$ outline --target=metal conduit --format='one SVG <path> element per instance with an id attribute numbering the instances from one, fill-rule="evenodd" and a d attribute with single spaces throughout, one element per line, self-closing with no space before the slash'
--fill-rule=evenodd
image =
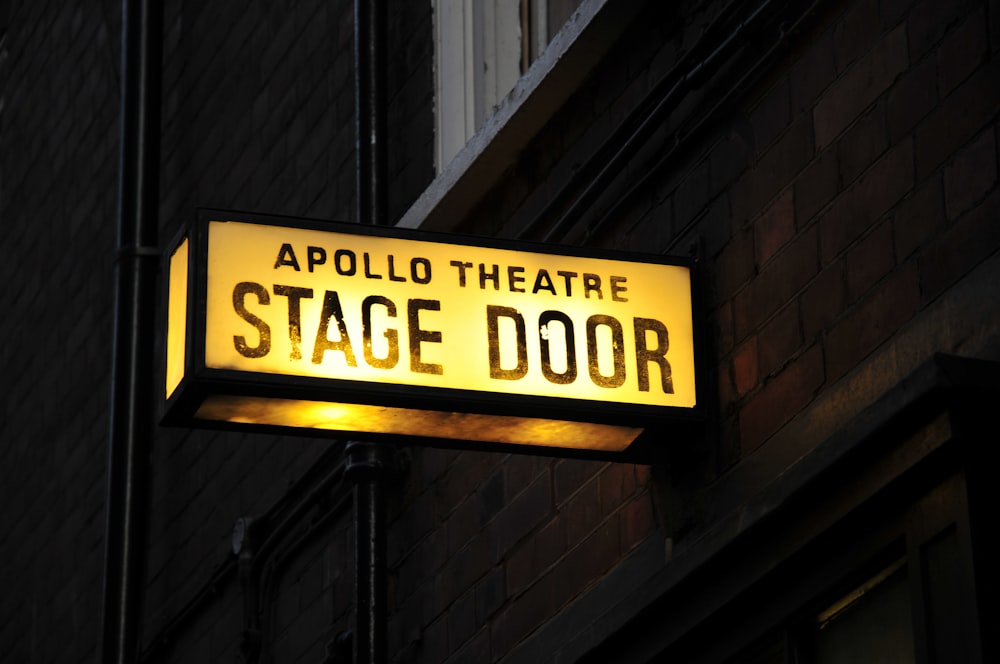
<path id="1" fill-rule="evenodd" d="M 152 430 L 152 387 L 155 324 L 156 282 L 159 255 L 157 235 L 161 26 L 161 6 L 149 0 L 123 0 L 119 197 L 115 285 L 112 371 L 106 502 L 105 550 L 99 662 L 122 664 L 136 662 L 139 658 L 142 609 L 149 442 Z"/>
<path id="2" fill-rule="evenodd" d="M 550 242 L 562 237 L 605 189 L 609 181 L 620 174 L 626 162 L 661 124 L 684 95 L 702 85 L 720 63 L 723 56 L 728 55 L 736 46 L 739 38 L 763 19 L 774 4 L 773 0 L 765 0 L 752 10 L 746 18 L 734 27 L 729 27 L 743 0 L 734 0 L 721 10 L 692 47 L 681 59 L 653 88 L 632 112 L 592 154 L 574 176 L 517 235 L 527 239 L 556 209 L 570 198 L 571 192 L 580 181 L 589 180 L 580 193 L 573 199 L 541 241 Z"/>
<path id="3" fill-rule="evenodd" d="M 346 451 L 348 461 L 345 475 L 354 483 L 355 573 L 355 619 L 353 639 L 354 663 L 380 664 L 386 660 L 386 565 L 385 561 L 384 486 L 385 477 L 380 444 L 349 442 Z M 385 76 L 385 0 L 355 0 L 355 81 L 357 222 L 364 224 L 387 224 Z"/>
<path id="4" fill-rule="evenodd" d="M 744 93 L 774 56 L 792 40 L 802 28 L 806 21 L 821 6 L 822 0 L 814 0 L 812 4 L 805 10 L 789 25 L 780 27 L 778 36 L 767 48 L 763 55 L 756 59 L 731 87 L 723 97 L 718 100 L 705 112 L 699 115 L 692 126 L 680 132 L 673 145 L 648 168 L 644 169 L 640 177 L 629 185 L 625 193 L 607 210 L 597 219 L 585 229 L 583 242 L 586 243 L 614 218 L 617 211 L 626 201 L 633 200 L 636 192 L 648 185 L 650 179 L 670 162 L 685 145 L 692 140 L 724 109 L 730 108 L 736 97 Z M 734 33 L 727 42 L 714 51 L 711 57 L 698 65 L 694 71 L 702 72 L 712 67 L 718 66 L 717 57 L 726 51 L 723 47 L 731 43 L 738 34 Z M 747 27 L 747 21 L 739 26 L 740 32 Z"/>
<path id="5" fill-rule="evenodd" d="M 263 578 L 281 564 L 306 538 L 311 536 L 342 511 L 340 486 L 344 483 L 345 458 L 342 445 L 333 445 L 263 514 L 237 519 L 232 537 L 233 549 L 217 567 L 210 577 L 177 613 L 151 638 L 141 661 L 154 662 L 165 658 L 178 636 L 191 626 L 204 609 L 223 594 L 233 579 L 238 575 L 243 586 L 244 598 L 244 632 L 240 647 L 246 662 L 257 662 L 267 642 L 262 616 L 268 610 L 262 601 L 269 589 Z M 312 509 L 320 509 L 328 505 L 327 512 L 307 524 L 306 534 L 295 534 L 290 542 L 288 537 Z"/>

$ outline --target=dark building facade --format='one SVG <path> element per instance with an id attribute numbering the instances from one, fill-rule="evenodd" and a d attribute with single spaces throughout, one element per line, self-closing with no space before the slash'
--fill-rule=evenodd
<path id="1" fill-rule="evenodd" d="M 991 415 L 1000 384 L 1000 217 L 1000 3 L 995 0 L 739 0 L 633 1 L 387 0 L 383 53 L 385 221 L 400 228 L 692 258 L 702 350 L 699 424 L 658 440 L 659 458 L 644 464 L 397 443 L 381 446 L 384 554 L 378 645 L 388 662 L 992 662 L 1000 658 L 991 627 L 998 618 Z M 5 314 L 0 319 L 0 496 L 0 662 L 83 662 L 115 650 L 101 634 L 116 599 L 105 595 L 120 523 L 109 517 L 109 434 L 115 409 L 116 274 L 138 254 L 161 256 L 175 235 L 205 207 L 326 220 L 358 221 L 355 7 L 353 2 L 172 2 L 156 8 L 155 146 L 151 213 L 157 246 L 124 251 L 115 232 L 130 168 L 122 169 L 122 8 L 116 2 L 0 1 L 0 213 Z M 137 641 L 123 662 L 350 662 L 357 640 L 358 476 L 343 439 L 161 427 L 153 416 L 137 425 L 146 443 L 139 467 L 138 537 L 129 544 L 139 567 L 139 604 L 125 618 Z M 161 334 L 137 361 L 159 377 Z M 138 396 L 154 413 L 162 395 L 157 387 Z"/>

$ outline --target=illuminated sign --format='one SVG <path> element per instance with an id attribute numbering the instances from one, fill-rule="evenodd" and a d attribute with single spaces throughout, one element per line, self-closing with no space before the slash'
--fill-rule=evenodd
<path id="1" fill-rule="evenodd" d="M 357 437 L 407 437 L 618 453 L 625 451 L 647 430 L 662 431 L 670 422 L 691 421 L 697 412 L 695 336 L 690 266 L 680 260 L 597 251 L 572 250 L 375 227 L 205 211 L 169 254 L 164 423 L 273 427 Z"/>

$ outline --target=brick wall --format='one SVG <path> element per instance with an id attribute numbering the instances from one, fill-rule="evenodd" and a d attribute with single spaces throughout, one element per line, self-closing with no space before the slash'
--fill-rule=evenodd
<path id="1" fill-rule="evenodd" d="M 1000 248 L 997 229 L 998 18 L 997 3 L 856 0 L 826 4 L 791 37 L 779 58 L 677 157 L 660 162 L 672 149 L 673 131 L 714 100 L 709 92 L 692 94 L 662 123 L 570 230 L 566 241 L 667 253 L 684 253 L 697 242 L 714 358 L 712 389 L 718 396 L 718 430 L 684 460 L 691 465 L 655 480 L 648 467 L 417 451 L 422 470 L 412 476 L 397 508 L 392 558 L 396 583 L 392 649 L 403 648 L 399 661 L 484 660 L 545 652 L 540 646 L 579 633 L 558 615 L 593 616 L 572 608 L 606 592 L 602 584 L 615 569 L 636 565 L 643 543 L 667 537 L 666 551 L 683 552 L 722 515 L 783 470 L 790 451 L 771 452 L 769 439 L 831 394 L 847 417 L 877 397 L 876 387 L 855 391 L 851 382 L 878 352 L 899 353 L 892 366 L 896 382 L 935 351 L 996 355 L 998 348 L 974 344 L 960 319 L 946 323 L 955 334 L 924 339 L 919 349 L 902 347 L 915 320 L 942 320 L 950 315 L 947 293 Z M 541 238 L 580 188 L 572 178 L 693 43 L 720 11 L 719 3 L 685 3 L 674 8 L 652 7 L 533 143 L 459 230 L 513 237 Z M 588 236 L 582 229 L 606 212 L 609 218 Z M 752 466 L 743 463 L 758 453 L 779 459 Z M 726 478 L 725 490 L 714 492 L 715 478 Z"/>
<path id="2" fill-rule="evenodd" d="M 0 320 L 0 485 L 4 501 L 0 511 L 0 547 L 4 560 L 0 581 L 8 589 L 0 600 L 0 650 L 5 661 L 80 661 L 94 657 L 100 601 L 104 519 L 103 505 L 108 417 L 114 220 L 116 211 L 119 17 L 113 3 L 92 3 L 91 11 L 54 2 L 0 2 L 0 33 L 6 32 L 0 56 L 0 214 L 4 314 Z"/>

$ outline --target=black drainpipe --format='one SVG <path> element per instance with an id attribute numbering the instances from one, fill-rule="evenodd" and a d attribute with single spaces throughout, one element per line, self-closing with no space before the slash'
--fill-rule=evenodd
<path id="1" fill-rule="evenodd" d="M 353 649 L 355 663 L 381 664 L 386 658 L 386 591 L 384 501 L 384 483 L 386 475 L 380 445 L 352 442 L 347 444 L 347 479 L 354 482 L 355 567 L 355 617 Z M 356 188 L 356 219 L 360 224 L 387 224 L 385 118 L 385 76 L 384 45 L 385 23 L 384 0 L 355 0 L 354 52 L 355 60 Z"/>
<path id="2" fill-rule="evenodd" d="M 140 655 L 149 446 L 152 427 L 156 282 L 159 257 L 157 233 L 161 27 L 161 5 L 153 0 L 122 0 L 122 50 L 119 197 L 115 286 L 113 347 L 107 477 L 105 545 L 102 609 L 102 627 L 98 661 L 107 664 L 137 663 Z"/>

